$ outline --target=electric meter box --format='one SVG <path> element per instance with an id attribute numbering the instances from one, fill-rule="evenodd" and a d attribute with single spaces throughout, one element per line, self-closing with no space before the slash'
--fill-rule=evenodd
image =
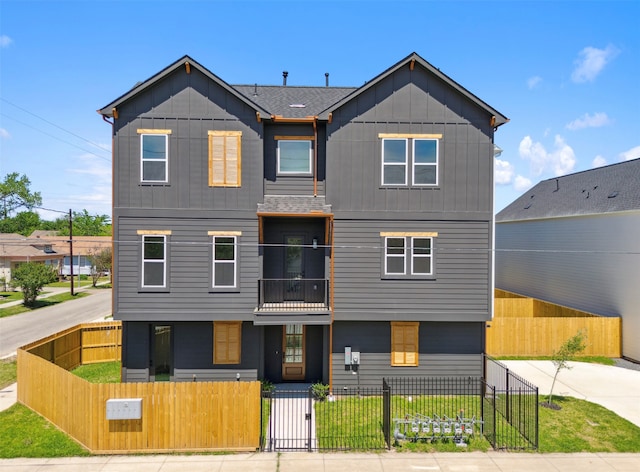
<path id="1" fill-rule="evenodd" d="M 142 398 L 126 398 L 124 399 L 109 399 L 106 403 L 106 414 L 107 420 L 117 420 L 140 419 L 142 418 Z"/>

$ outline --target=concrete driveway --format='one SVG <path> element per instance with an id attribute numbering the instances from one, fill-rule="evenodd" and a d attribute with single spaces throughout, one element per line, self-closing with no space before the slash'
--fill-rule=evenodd
<path id="1" fill-rule="evenodd" d="M 554 395 L 569 396 L 599 404 L 640 427 L 640 371 L 618 367 L 578 362 L 569 362 L 571 369 L 562 369 L 558 375 L 554 389 Z M 524 360 L 526 361 L 500 361 L 514 373 L 539 387 L 539 395 L 549 395 L 556 369 L 551 361 Z"/>

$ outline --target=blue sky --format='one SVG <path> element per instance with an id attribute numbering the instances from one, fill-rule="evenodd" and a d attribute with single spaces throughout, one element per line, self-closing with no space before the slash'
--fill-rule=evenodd
<path id="1" fill-rule="evenodd" d="M 540 180 L 640 157 L 640 1 L 373 1 L 187 1 L 56 1 L 0 0 L 0 176 L 16 171 L 31 178 L 33 191 L 41 191 L 44 207 L 62 211 L 87 209 L 91 214 L 111 214 L 110 128 L 95 111 L 187 53 L 230 84 L 281 84 L 283 70 L 289 71 L 289 85 L 324 85 L 324 72 L 329 72 L 332 86 L 360 86 L 413 51 L 512 120 L 496 132 L 496 144 L 504 150 L 496 160 L 495 208 L 497 212 Z M 60 215 L 41 211 L 44 218 L 52 219 Z"/>

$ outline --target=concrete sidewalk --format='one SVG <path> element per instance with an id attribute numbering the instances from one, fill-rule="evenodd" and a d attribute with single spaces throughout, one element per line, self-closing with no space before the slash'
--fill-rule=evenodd
<path id="1" fill-rule="evenodd" d="M 0 460 L 0 472 L 71 472 L 75 471 L 92 472 L 170 472 L 187 470 L 191 472 L 206 471 L 231 472 L 265 471 L 284 472 L 339 472 L 448 471 L 506 472 L 521 471 L 545 472 L 550 471 L 640 471 L 640 454 L 597 453 L 553 454 L 492 452 L 428 453 L 406 453 L 384 452 L 379 453 L 256 453 L 221 455 L 172 455 L 98 456 L 83 458 L 41 459 L 10 459 Z"/>

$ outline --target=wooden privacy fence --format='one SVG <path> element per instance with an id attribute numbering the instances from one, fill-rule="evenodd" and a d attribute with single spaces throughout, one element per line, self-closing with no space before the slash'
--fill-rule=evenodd
<path id="1" fill-rule="evenodd" d="M 82 325 L 18 350 L 18 401 L 42 415 L 94 453 L 110 453 L 229 450 L 254 451 L 260 447 L 260 382 L 177 382 L 92 384 L 43 358 L 38 353 L 67 352 L 57 357 L 65 365 L 80 349 L 72 347 L 86 325 Z M 141 399 L 142 409 L 140 419 L 108 420 L 106 413 L 107 399 Z M 109 344 L 109 339 L 101 339 L 94 329 L 88 338 L 95 345 Z"/>
<path id="2" fill-rule="evenodd" d="M 486 336 L 486 352 L 493 356 L 551 356 L 568 339 L 582 329 L 586 335 L 586 348 L 581 355 L 592 356 L 621 357 L 621 317 L 605 317 L 502 291 L 496 290 L 493 321 L 487 323 Z"/>

